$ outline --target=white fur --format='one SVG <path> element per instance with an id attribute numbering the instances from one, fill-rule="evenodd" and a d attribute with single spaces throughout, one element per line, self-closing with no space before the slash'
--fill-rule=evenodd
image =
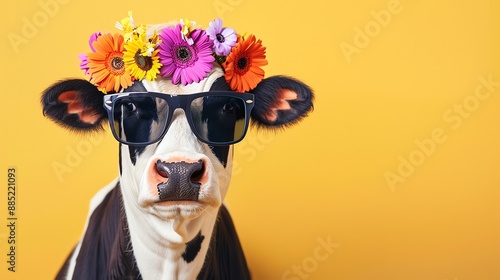
<path id="1" fill-rule="evenodd" d="M 199 142 L 191 130 L 182 110 L 176 110 L 174 114 L 169 130 L 160 143 L 147 146 L 144 151 L 137 159 L 135 166 L 130 162 L 129 148 L 122 148 L 122 175 L 120 179 L 125 211 L 127 216 L 131 239 L 135 257 L 143 279 L 195 279 L 202 267 L 211 237 L 218 211 L 226 194 L 231 174 L 232 146 L 226 169 L 219 161 L 207 145 Z M 209 180 L 201 186 L 198 203 L 168 203 L 164 205 L 158 205 L 158 194 L 153 191 L 155 186 L 151 186 L 148 180 L 148 173 L 158 158 L 165 160 L 174 157 L 179 157 L 194 161 L 201 159 L 205 162 Z M 208 91 L 215 80 L 224 74 L 219 67 L 214 67 L 213 71 L 203 81 L 185 86 L 173 85 L 170 79 L 160 79 L 154 82 L 142 81 L 148 91 L 176 94 L 190 94 L 199 92 Z M 200 231 L 204 237 L 201 250 L 192 262 L 188 263 L 181 256 L 186 248 L 186 242 L 191 241 Z"/>

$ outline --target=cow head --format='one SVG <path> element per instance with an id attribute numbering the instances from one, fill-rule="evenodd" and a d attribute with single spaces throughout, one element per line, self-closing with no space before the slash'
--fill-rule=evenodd
<path id="1" fill-rule="evenodd" d="M 228 28 L 222 28 L 219 21 L 213 21 L 205 31 L 186 21 L 175 25 L 150 28 L 135 26 L 131 17 L 116 24 L 124 30 L 124 35 L 95 33 L 90 42 L 92 51 L 82 57 L 82 67 L 86 72 L 88 79 L 68 79 L 60 81 L 46 89 L 42 96 L 43 112 L 49 118 L 68 129 L 83 132 L 99 130 L 109 123 L 112 133 L 119 142 L 119 160 L 120 184 L 133 247 L 139 268 L 146 268 L 156 261 L 139 256 L 155 253 L 160 254 L 169 248 L 182 246 L 201 235 L 210 237 L 220 207 L 228 189 L 233 157 L 233 145 L 244 138 L 249 123 L 271 129 L 284 128 L 301 120 L 312 108 L 313 95 L 310 87 L 295 79 L 284 76 L 265 77 L 261 66 L 267 64 L 264 46 L 252 36 L 245 38 Z M 203 242 L 200 247 L 206 251 L 209 242 Z M 202 261 L 195 269 L 201 269 Z M 222 44 L 232 40 L 233 44 Z"/>

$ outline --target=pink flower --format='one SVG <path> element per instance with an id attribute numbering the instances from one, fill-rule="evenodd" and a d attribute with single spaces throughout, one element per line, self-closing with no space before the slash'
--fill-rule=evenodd
<path id="1" fill-rule="evenodd" d="M 81 60 L 80 65 L 80 69 L 85 71 L 85 75 L 88 75 L 89 68 L 88 65 L 88 56 L 85 54 L 81 54 L 77 57 Z M 103 34 L 99 31 L 92 34 L 89 39 L 89 45 L 92 52 L 95 52 L 95 48 L 93 46 L 93 42 L 95 42 L 96 41 L 98 37 L 102 35 Z"/>
<path id="2" fill-rule="evenodd" d="M 95 48 L 93 46 L 93 42 L 95 42 L 96 41 L 98 37 L 102 35 L 103 34 L 99 31 L 100 32 L 96 32 L 91 35 L 89 39 L 89 45 L 93 53 L 94 51 L 95 53 Z"/>
<path id="3" fill-rule="evenodd" d="M 193 41 L 192 45 L 183 40 L 181 31 L 182 27 L 180 23 L 174 27 L 166 28 L 162 30 L 159 36 L 162 40 L 159 46 L 159 55 L 162 66 L 159 73 L 163 77 L 172 77 L 172 83 L 176 84 L 180 83 L 184 86 L 194 82 L 200 82 L 211 70 L 215 59 L 212 54 L 213 43 L 204 30 L 196 29 L 190 33 L 190 37 Z"/>
<path id="4" fill-rule="evenodd" d="M 77 57 L 81 60 L 80 65 L 80 69 L 85 71 L 85 75 L 86 75 L 90 74 L 88 73 L 89 69 L 88 64 L 88 56 L 85 54 L 81 54 Z"/>
<path id="5" fill-rule="evenodd" d="M 209 23 L 209 26 L 206 31 L 210 38 L 214 43 L 215 53 L 219 56 L 227 56 L 231 52 L 231 48 L 236 45 L 237 37 L 235 30 L 230 28 L 222 28 L 222 19 L 216 19 Z"/>

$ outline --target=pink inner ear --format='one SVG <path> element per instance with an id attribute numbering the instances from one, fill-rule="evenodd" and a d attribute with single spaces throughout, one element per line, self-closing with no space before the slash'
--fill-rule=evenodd
<path id="1" fill-rule="evenodd" d="M 288 110 L 292 109 L 288 101 L 295 100 L 297 99 L 297 93 L 291 90 L 287 89 L 283 89 L 279 91 L 278 91 L 276 100 L 275 101 L 271 107 L 269 108 L 267 113 L 265 117 L 269 122 L 275 122 L 277 119 L 277 111 L 280 110 Z"/>
<path id="2" fill-rule="evenodd" d="M 77 91 L 67 91 L 62 93 L 58 96 L 58 101 L 62 102 L 63 103 L 70 103 L 75 100 L 77 99 L 77 95 L 76 97 Z"/>
<path id="3" fill-rule="evenodd" d="M 78 101 L 73 101 L 69 103 L 67 108 L 67 112 L 71 114 L 77 114 L 83 111 L 84 110 L 81 106 L 80 102 Z"/>
<path id="4" fill-rule="evenodd" d="M 100 118 L 100 116 L 95 114 L 95 113 L 90 110 L 84 110 L 78 114 L 81 121 L 86 123 L 93 124 L 97 122 Z"/>
<path id="5" fill-rule="evenodd" d="M 95 114 L 91 108 L 84 108 L 81 103 L 78 99 L 77 95 L 77 91 L 68 91 L 61 93 L 58 97 L 58 101 L 68 104 L 67 111 L 70 114 L 78 114 L 80 121 L 85 123 L 92 124 L 96 123 L 100 119 L 99 115 Z"/>

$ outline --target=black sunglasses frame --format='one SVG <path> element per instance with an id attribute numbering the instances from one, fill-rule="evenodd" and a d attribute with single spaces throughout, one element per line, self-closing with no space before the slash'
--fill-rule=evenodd
<path id="1" fill-rule="evenodd" d="M 245 93 L 229 91 L 210 91 L 191 94 L 169 94 L 154 92 L 128 92 L 104 95 L 103 100 L 103 105 L 108 114 L 108 118 L 112 133 L 116 140 L 123 144 L 133 146 L 145 146 L 159 142 L 164 138 L 171 124 L 174 111 L 178 108 L 183 109 L 192 132 L 200 141 L 213 146 L 222 146 L 234 144 L 240 142 L 245 136 L 249 125 L 250 115 L 254 105 L 254 95 L 249 93 Z M 222 142 L 214 142 L 203 139 L 196 129 L 192 119 L 191 108 L 192 101 L 198 98 L 207 96 L 227 96 L 242 99 L 245 105 L 245 123 L 241 137 L 232 141 Z M 125 141 L 120 137 L 119 133 L 115 130 L 114 119 L 114 105 L 116 101 L 122 98 L 128 97 L 130 95 L 138 97 L 150 97 L 159 98 L 166 101 L 169 106 L 165 125 L 163 130 L 157 138 L 147 142 L 136 143 Z"/>

